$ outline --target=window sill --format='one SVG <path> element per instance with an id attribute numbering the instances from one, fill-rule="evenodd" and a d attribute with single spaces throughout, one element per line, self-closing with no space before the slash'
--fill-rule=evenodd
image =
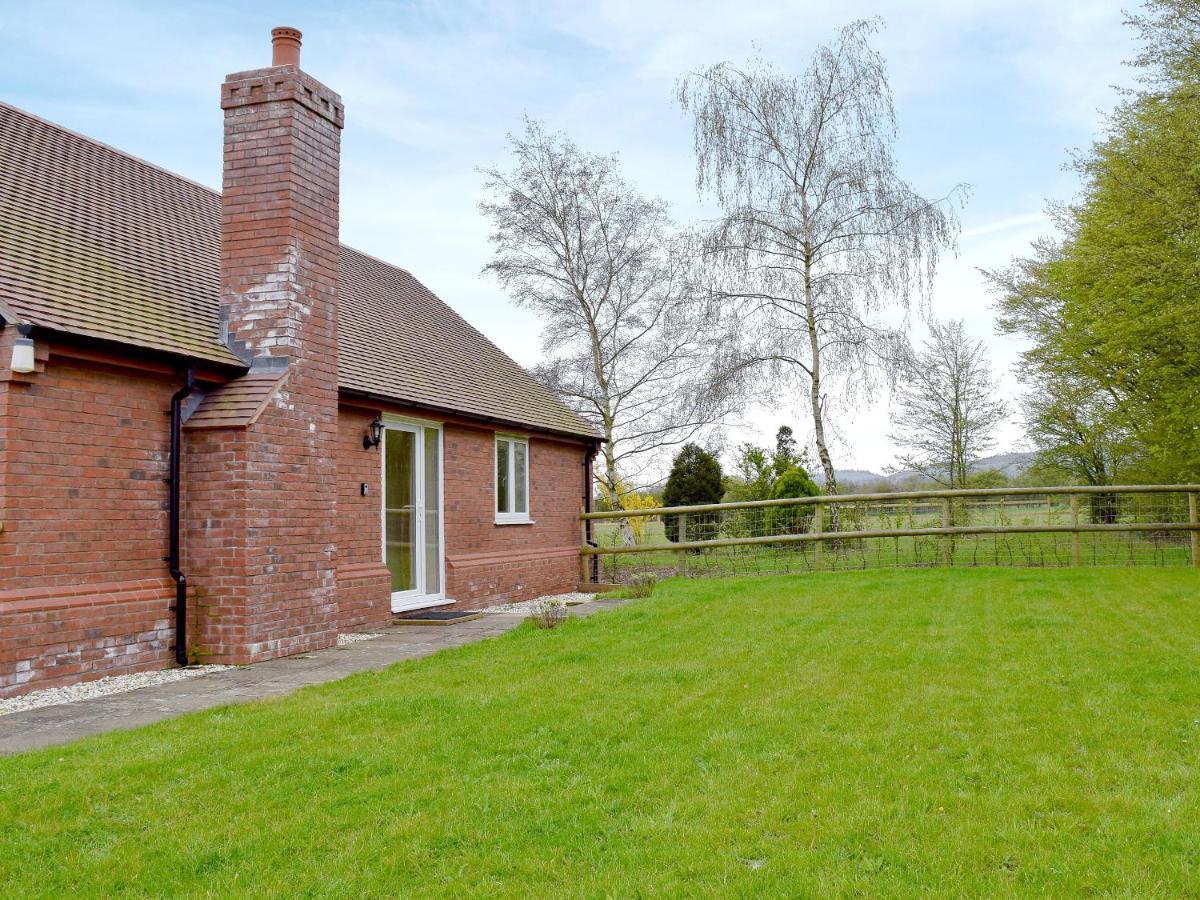
<path id="1" fill-rule="evenodd" d="M 495 519 L 496 526 L 507 525 L 532 525 L 536 523 L 526 515 L 515 516 L 498 514 Z"/>

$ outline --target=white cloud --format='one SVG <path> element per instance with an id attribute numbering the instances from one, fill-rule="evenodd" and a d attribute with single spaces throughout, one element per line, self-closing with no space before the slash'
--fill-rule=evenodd
<path id="1" fill-rule="evenodd" d="M 1048 216 L 1043 212 L 1037 212 L 1011 216 L 963 229 L 961 237 L 965 241 L 978 237 L 1009 231 L 1016 228 L 1025 228 L 1031 225 L 1050 227 L 1051 223 Z"/>

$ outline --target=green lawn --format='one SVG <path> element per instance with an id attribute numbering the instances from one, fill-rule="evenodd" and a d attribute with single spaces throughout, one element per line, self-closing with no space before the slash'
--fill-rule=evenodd
<path id="1" fill-rule="evenodd" d="M 5 896 L 117 894 L 643 896 L 1115 894 L 1133 896 L 1194 894 L 1200 884 L 1200 574 L 1185 570 L 886 571 L 661 584 L 652 598 L 546 633 L 525 626 L 502 638 L 267 702 L 198 714 L 152 727 L 0 761 L 0 890 Z"/>

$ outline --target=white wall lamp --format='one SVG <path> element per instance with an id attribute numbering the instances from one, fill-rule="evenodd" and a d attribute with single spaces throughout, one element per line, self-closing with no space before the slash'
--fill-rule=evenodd
<path id="1" fill-rule="evenodd" d="M 22 324 L 17 326 L 19 336 L 13 344 L 10 369 L 14 373 L 26 374 L 35 372 L 35 352 L 34 343 L 30 336 L 32 332 L 32 325 Z"/>

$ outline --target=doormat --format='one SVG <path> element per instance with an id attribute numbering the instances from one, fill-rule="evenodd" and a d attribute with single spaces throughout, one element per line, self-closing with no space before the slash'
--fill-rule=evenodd
<path id="1" fill-rule="evenodd" d="M 396 624 L 413 625 L 451 625 L 480 618 L 483 614 L 482 611 L 455 611 L 419 610 L 394 616 Z"/>

